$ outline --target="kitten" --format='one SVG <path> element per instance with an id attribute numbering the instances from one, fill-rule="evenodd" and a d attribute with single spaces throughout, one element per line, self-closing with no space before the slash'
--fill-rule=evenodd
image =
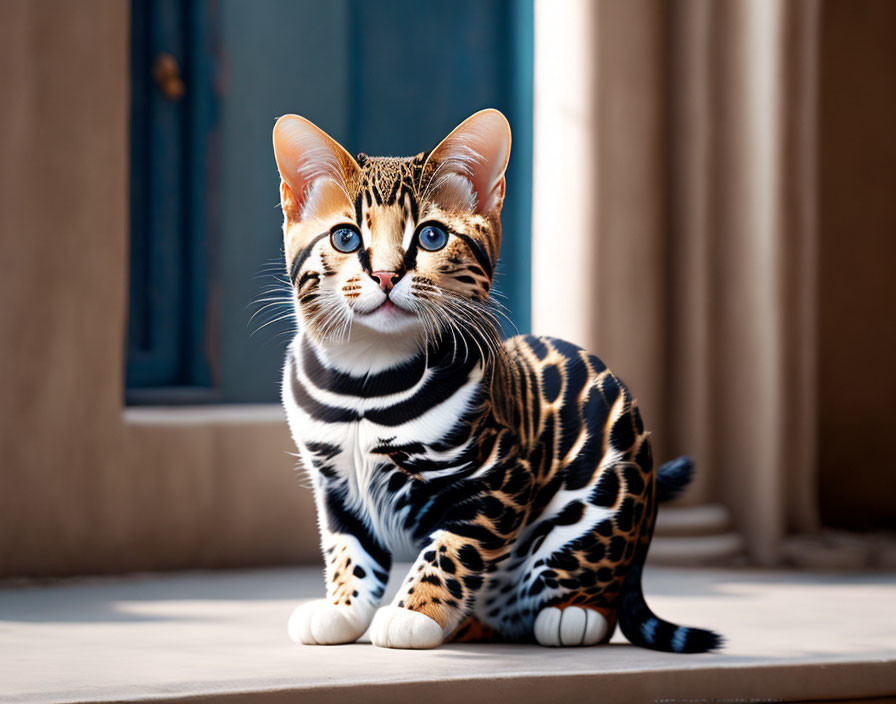
<path id="1" fill-rule="evenodd" d="M 545 646 L 589 645 L 608 641 L 617 623 L 634 645 L 676 652 L 701 652 L 720 646 L 720 637 L 709 631 L 677 626 L 656 617 L 645 604 L 640 581 L 661 494 L 672 495 L 690 479 L 690 463 L 684 458 L 654 473 L 649 440 L 633 396 L 599 359 L 569 342 L 521 335 L 502 342 L 490 291 L 501 240 L 500 218 L 511 139 L 507 119 L 493 109 L 470 116 L 432 151 L 408 158 L 353 157 L 315 125 L 298 116 L 282 116 L 274 127 L 274 149 L 280 174 L 286 264 L 293 285 L 299 330 L 286 355 L 282 396 L 300 458 L 312 476 L 326 567 L 327 597 L 298 607 L 289 621 L 290 636 L 309 645 L 353 642 L 369 627 L 374 645 L 398 648 L 432 648 L 448 640 L 533 640 Z M 391 605 L 379 607 L 393 558 L 416 560 Z"/>

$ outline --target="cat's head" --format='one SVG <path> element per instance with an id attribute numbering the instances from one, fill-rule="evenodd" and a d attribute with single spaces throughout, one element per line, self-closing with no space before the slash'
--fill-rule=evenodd
<path id="1" fill-rule="evenodd" d="M 354 325 L 385 335 L 420 333 L 421 339 L 462 330 L 464 325 L 492 326 L 489 295 L 501 241 L 500 213 L 505 193 L 505 173 L 512 139 L 506 118 L 497 110 L 483 110 L 468 118 L 430 152 L 407 158 L 352 156 L 326 133 L 302 117 L 287 114 L 277 121 L 273 135 L 275 155 L 280 175 L 285 257 L 302 326 L 318 340 L 345 339 Z"/>

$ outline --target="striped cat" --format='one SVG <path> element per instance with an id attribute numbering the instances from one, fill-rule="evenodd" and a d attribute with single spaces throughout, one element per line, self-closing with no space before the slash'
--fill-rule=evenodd
<path id="1" fill-rule="evenodd" d="M 431 648 L 449 640 L 533 640 L 545 646 L 591 645 L 608 641 L 617 622 L 631 643 L 660 650 L 697 653 L 719 647 L 720 637 L 709 631 L 677 626 L 654 616 L 644 601 L 640 580 L 654 525 L 658 501 L 685 486 L 691 466 L 684 458 L 653 472 L 650 443 L 633 396 L 599 359 L 573 344 L 552 338 L 520 336 L 502 342 L 489 292 L 498 259 L 510 131 L 503 114 L 489 109 L 469 117 L 432 151 L 409 158 L 353 157 L 316 126 L 299 116 L 283 116 L 274 127 L 274 149 L 280 174 L 286 264 L 293 284 L 299 331 L 287 352 L 282 391 L 290 427 L 303 464 L 312 476 L 326 567 L 327 598 L 299 606 L 289 621 L 290 636 L 307 644 L 352 643 L 368 628 L 374 645 L 397 648 Z M 379 607 L 393 558 L 415 561 L 390 606 Z"/>

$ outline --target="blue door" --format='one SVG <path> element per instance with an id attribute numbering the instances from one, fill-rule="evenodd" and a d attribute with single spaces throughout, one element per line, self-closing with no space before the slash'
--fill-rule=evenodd
<path id="1" fill-rule="evenodd" d="M 410 0 L 337 0 L 324 3 L 311 0 L 197 0 L 134 0 L 132 16 L 132 70 L 131 289 L 126 382 L 128 403 L 275 402 L 282 358 L 292 328 L 282 282 L 282 250 L 277 175 L 269 140 L 275 118 L 284 113 L 298 113 L 314 121 L 355 154 L 409 155 L 431 148 L 466 116 L 484 107 L 496 107 L 507 115 L 515 132 L 504 215 L 504 246 L 495 286 L 512 319 L 507 331 L 529 331 L 533 0 L 466 0 L 449 3 L 423 3 Z"/>

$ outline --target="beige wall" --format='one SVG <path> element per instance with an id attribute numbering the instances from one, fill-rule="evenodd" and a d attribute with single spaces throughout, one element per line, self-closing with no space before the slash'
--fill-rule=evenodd
<path id="1" fill-rule="evenodd" d="M 822 518 L 829 524 L 860 529 L 885 527 L 896 530 L 896 484 L 893 442 L 896 401 L 896 141 L 896 41 L 896 4 L 890 0 L 856 0 L 826 3 L 822 31 L 823 64 L 822 69 L 820 155 L 820 321 L 819 412 L 820 434 L 819 461 Z"/>
<path id="2" fill-rule="evenodd" d="M 126 304 L 129 50 L 127 3 L 116 0 L 81 2 L 16 0 L 0 3 L 0 262 L 0 499 L 0 575 L 49 574 L 270 563 L 318 559 L 316 529 L 309 494 L 298 486 L 286 425 L 277 409 L 246 409 L 237 413 L 211 410 L 171 414 L 159 409 L 125 416 L 122 402 Z"/>

